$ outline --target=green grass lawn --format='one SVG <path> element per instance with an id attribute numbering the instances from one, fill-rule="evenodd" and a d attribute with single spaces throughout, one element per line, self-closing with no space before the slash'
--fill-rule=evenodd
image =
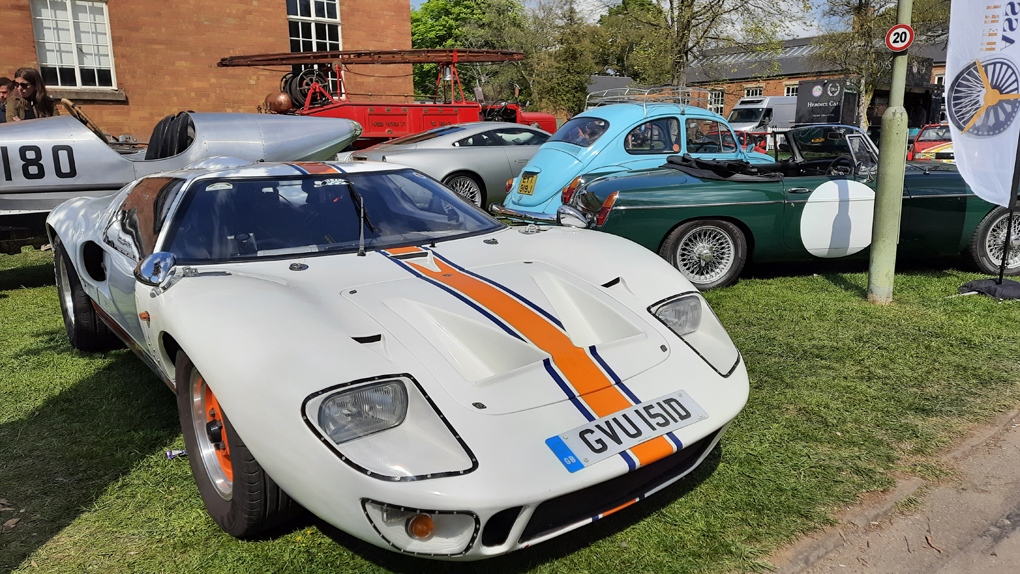
<path id="1" fill-rule="evenodd" d="M 960 284 L 980 276 L 956 269 L 953 261 L 905 270 L 896 279 L 896 305 L 881 308 L 863 302 L 868 277 L 859 263 L 846 268 L 807 266 L 754 270 L 735 286 L 706 294 L 744 356 L 751 379 L 750 402 L 705 464 L 687 479 L 643 503 L 553 541 L 483 563 L 489 572 L 738 572 L 765 570 L 769 552 L 798 534 L 831 522 L 831 514 L 864 492 L 886 488 L 900 475 L 943 476 L 936 455 L 969 426 L 1017 404 L 1020 370 L 1016 357 L 1020 303 L 1002 303 L 980 296 L 948 298 Z M 172 393 L 127 350 L 90 356 L 71 351 L 63 329 L 49 252 L 27 251 L 17 256 L 0 256 L 0 500 L 0 524 L 19 517 L 20 521 L 0 534 L 0 571 L 93 572 L 360 572 L 477 571 L 481 565 L 428 562 L 386 552 L 352 538 L 310 517 L 259 540 L 240 542 L 221 532 L 205 513 L 186 459 L 166 460 L 164 450 L 183 447 Z"/>

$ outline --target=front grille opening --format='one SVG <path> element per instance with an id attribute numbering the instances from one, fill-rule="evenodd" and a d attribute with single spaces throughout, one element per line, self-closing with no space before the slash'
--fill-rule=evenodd
<path id="1" fill-rule="evenodd" d="M 651 490 L 690 470 L 701 457 L 717 436 L 718 431 L 657 462 L 608 481 L 543 502 L 537 507 L 519 541 L 524 543 L 569 525 L 595 516 L 646 494 Z"/>
<path id="2" fill-rule="evenodd" d="M 513 507 L 499 512 L 494 515 L 487 521 L 482 534 L 482 544 L 487 547 L 502 546 L 506 541 L 512 528 L 521 512 L 522 507 Z"/>

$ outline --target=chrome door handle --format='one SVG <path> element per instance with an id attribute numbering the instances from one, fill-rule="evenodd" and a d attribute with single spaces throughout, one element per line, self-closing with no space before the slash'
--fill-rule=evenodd
<path id="1" fill-rule="evenodd" d="M 810 189 L 801 187 L 797 187 L 799 188 L 792 188 L 787 191 L 792 194 L 797 194 L 810 193 L 811 191 Z"/>

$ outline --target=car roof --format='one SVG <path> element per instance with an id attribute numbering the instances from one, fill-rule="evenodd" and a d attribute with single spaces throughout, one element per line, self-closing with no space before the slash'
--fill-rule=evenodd
<path id="1" fill-rule="evenodd" d="M 186 169 L 158 173 L 147 177 L 170 177 L 191 180 L 213 178 L 287 178 L 305 176 L 335 175 L 339 176 L 350 173 L 380 173 L 411 169 L 406 166 L 384 162 L 370 161 L 350 162 L 262 162 L 234 167 L 222 167 Z"/>

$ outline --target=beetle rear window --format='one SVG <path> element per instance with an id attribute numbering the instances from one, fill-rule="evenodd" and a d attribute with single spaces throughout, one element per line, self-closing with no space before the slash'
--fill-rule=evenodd
<path id="1" fill-rule="evenodd" d="M 609 122 L 600 118 L 586 117 L 577 117 L 563 124 L 549 140 L 551 142 L 561 142 L 576 145 L 582 147 L 589 147 L 603 135 L 608 130 Z"/>

